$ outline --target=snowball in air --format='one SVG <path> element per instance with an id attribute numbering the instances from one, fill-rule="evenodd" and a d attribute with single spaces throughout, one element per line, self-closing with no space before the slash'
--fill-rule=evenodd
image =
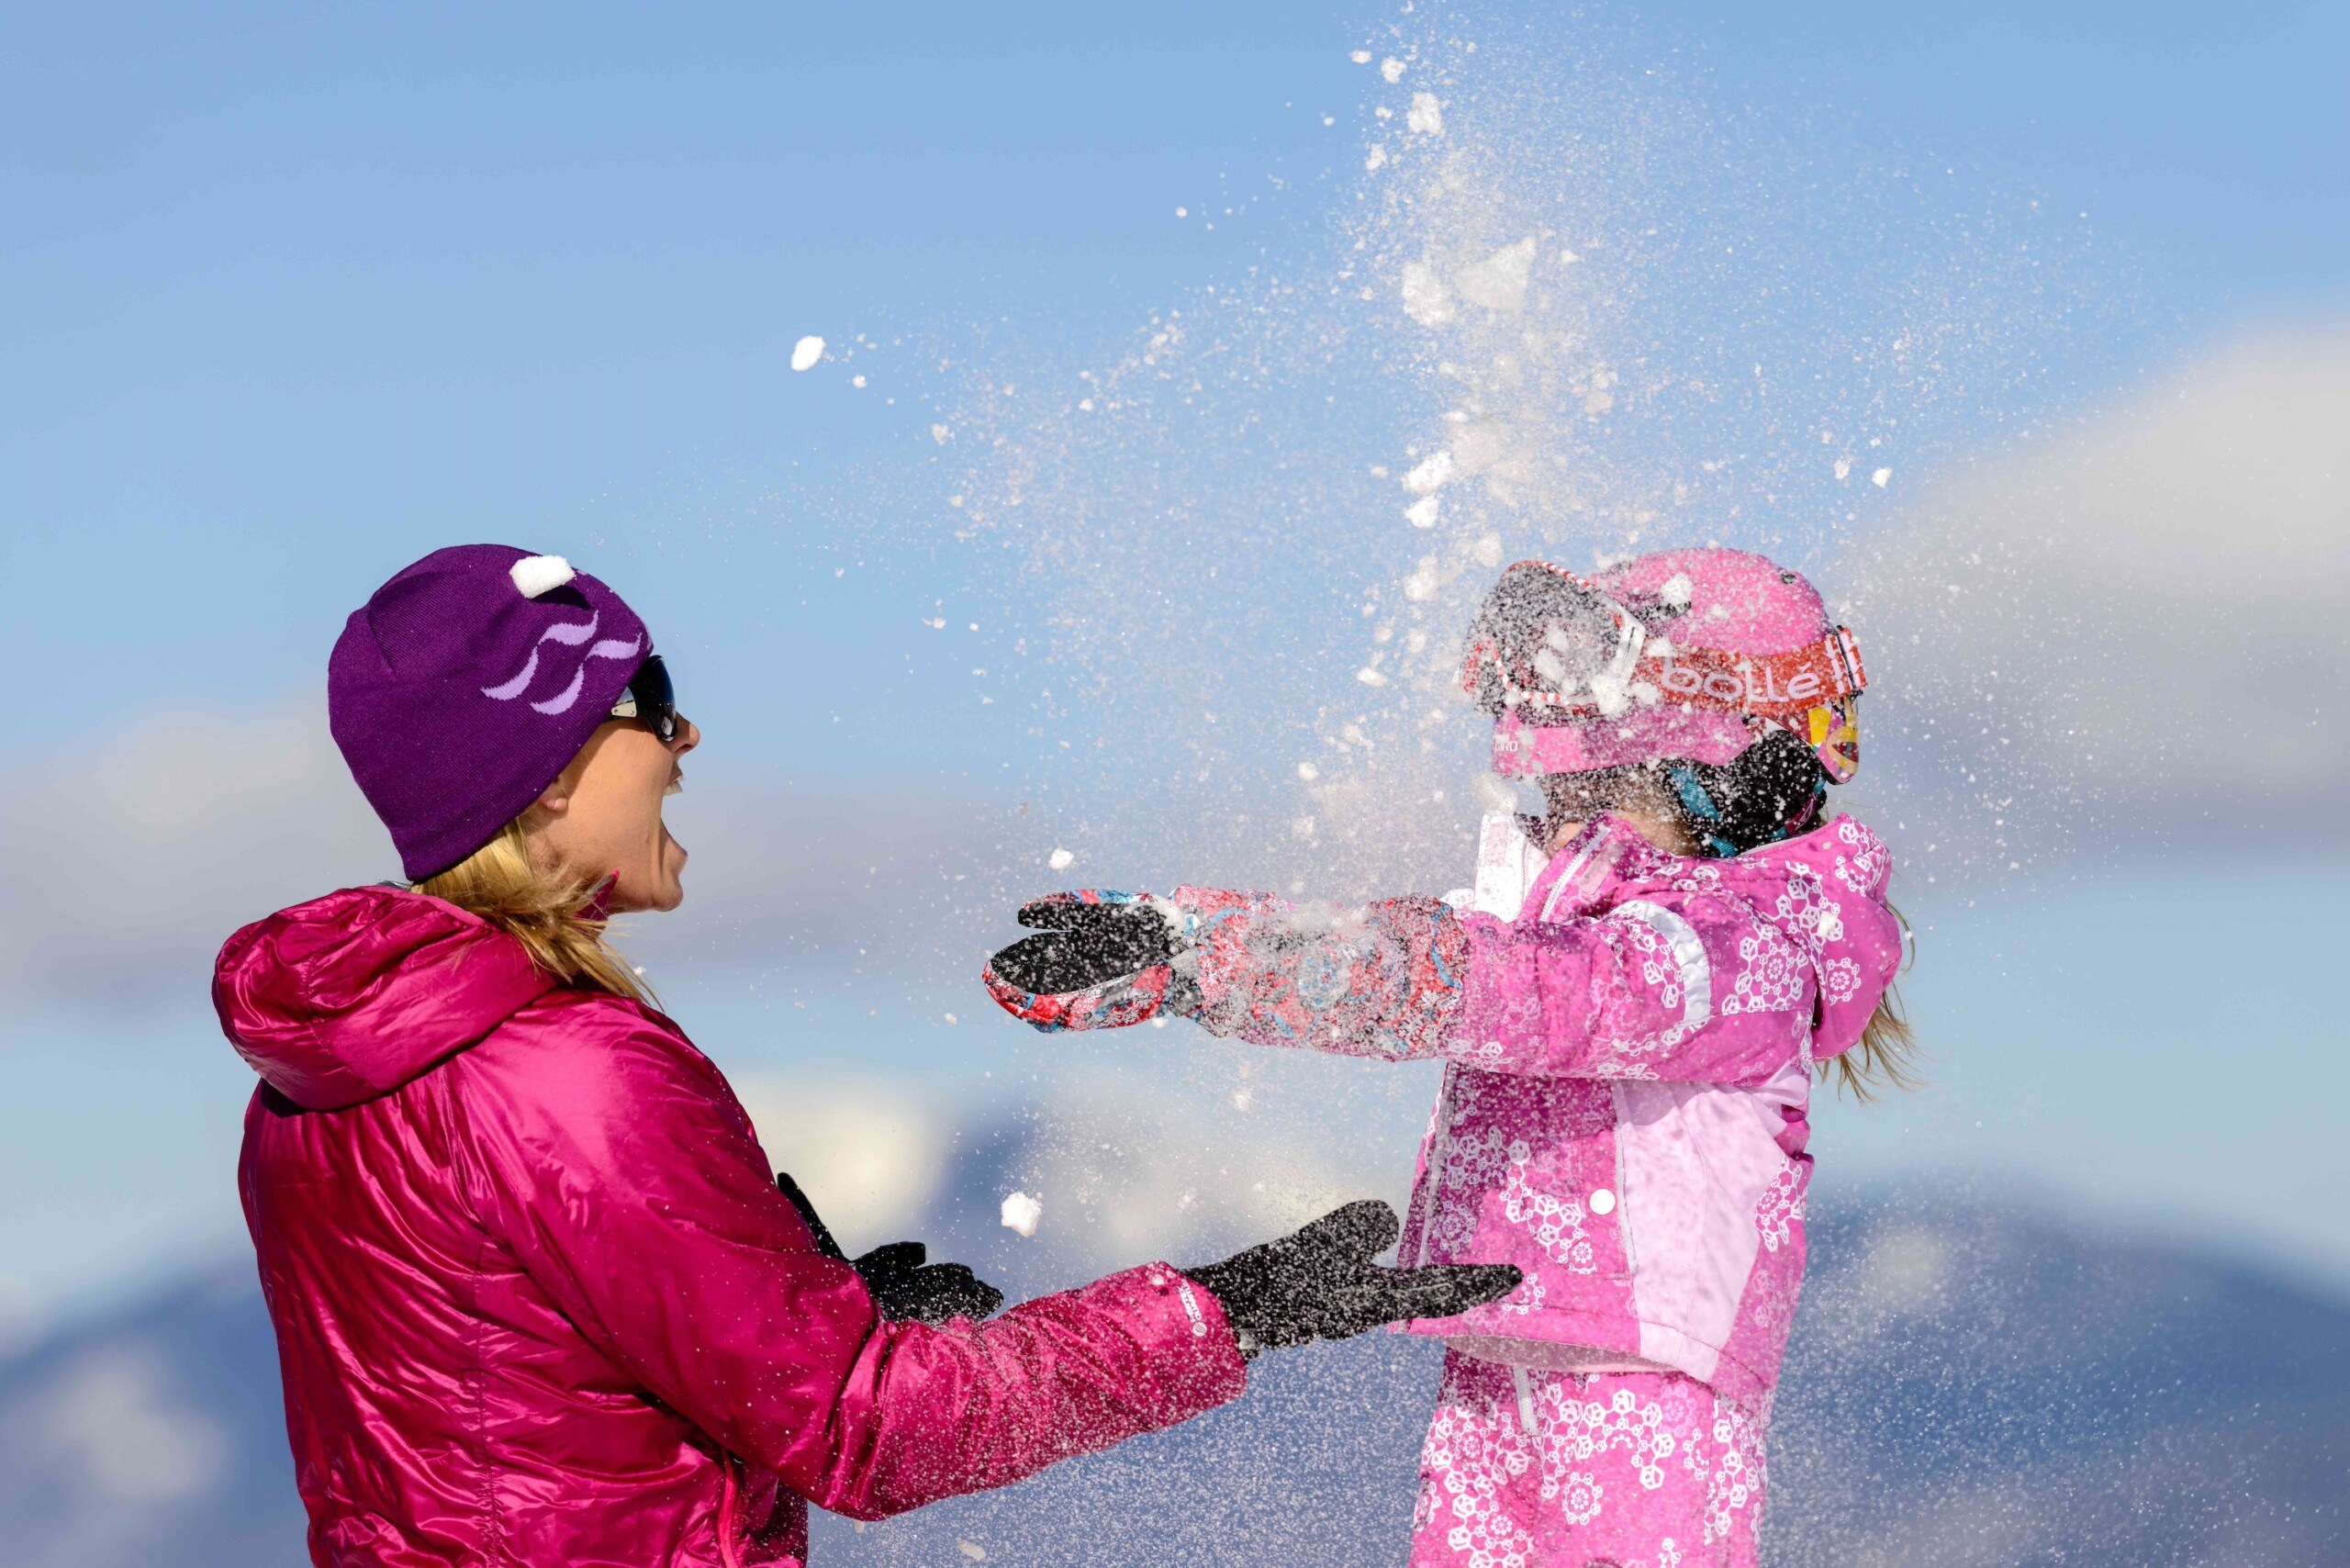
<path id="1" fill-rule="evenodd" d="M 1001 1225 L 1025 1238 L 1034 1238 L 1043 1213 L 1041 1202 L 1022 1191 L 1016 1191 L 1003 1198 L 1001 1208 Z"/>
<path id="2" fill-rule="evenodd" d="M 509 577 L 524 598 L 534 599 L 571 581 L 576 573 L 565 558 L 558 555 L 536 555 L 517 559 L 509 568 Z"/>
<path id="3" fill-rule="evenodd" d="M 1074 854 L 1065 848 L 1057 847 L 1050 853 L 1047 862 L 1048 868 L 1055 871 L 1064 870 L 1073 864 L 1075 857 Z"/>
<path id="4" fill-rule="evenodd" d="M 1888 485 L 1892 471 L 1889 467 L 1879 467 L 1871 474 L 1871 480 L 1874 486 L 1881 488 Z"/>
<path id="5" fill-rule="evenodd" d="M 1439 449 L 1437 453 L 1424 460 L 1408 472 L 1402 480 L 1404 487 L 1416 495 L 1429 495 L 1454 477 L 1455 463 L 1450 449 Z"/>
<path id="6" fill-rule="evenodd" d="M 800 339 L 793 349 L 790 360 L 790 368 L 796 372 L 804 372 L 815 365 L 823 355 L 826 344 L 822 337 L 811 334 Z"/>
<path id="7" fill-rule="evenodd" d="M 1389 57 L 1382 61 L 1380 69 L 1382 75 L 1386 82 L 1392 84 L 1399 81 L 1405 68 L 1404 62 L 1393 57 Z"/>
<path id="8" fill-rule="evenodd" d="M 1407 128 L 1415 133 L 1438 135 L 1444 130 L 1439 100 L 1431 93 L 1415 93 L 1406 118 Z"/>
<path id="9" fill-rule="evenodd" d="M 1416 528 L 1426 529 L 1434 527 L 1439 517 L 1439 497 L 1430 493 L 1405 509 L 1404 517 Z"/>

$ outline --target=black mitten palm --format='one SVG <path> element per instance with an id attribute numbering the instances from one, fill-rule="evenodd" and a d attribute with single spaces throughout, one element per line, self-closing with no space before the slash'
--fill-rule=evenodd
<path id="1" fill-rule="evenodd" d="M 1181 945 L 1166 916 L 1153 903 L 1117 892 L 1091 894 L 1103 902 L 1082 902 L 1087 895 L 1062 894 L 1035 901 L 1018 910 L 1017 923 L 1041 932 L 1000 950 L 990 963 L 993 975 L 1025 991 L 1041 995 L 1073 992 L 1139 972 L 1174 958 Z"/>
<path id="2" fill-rule="evenodd" d="M 1390 1323 L 1413 1318 L 1448 1318 L 1508 1294 L 1524 1277 L 1515 1265 L 1440 1265 L 1409 1269 L 1379 1267 L 1371 1260 L 1395 1242 L 1400 1227 L 1393 1211 L 1383 1203 L 1366 1200 L 1346 1205 L 1287 1236 L 1214 1264 L 1183 1271 L 1215 1295 L 1239 1336 L 1243 1354 L 1324 1338 L 1345 1338 Z"/>
<path id="3" fill-rule="evenodd" d="M 977 1277 L 971 1269 L 959 1263 L 927 1264 L 925 1244 L 911 1240 L 887 1244 L 852 1260 L 887 1319 L 917 1321 L 935 1327 L 957 1317 L 985 1319 L 1002 1305 L 1002 1293 Z"/>
<path id="4" fill-rule="evenodd" d="M 977 1278 L 972 1269 L 957 1263 L 926 1264 L 926 1246 L 915 1240 L 887 1244 L 850 1260 L 805 1194 L 788 1172 L 777 1173 L 777 1187 L 806 1221 L 822 1256 L 850 1264 L 863 1280 L 885 1319 L 916 1321 L 935 1327 L 959 1316 L 979 1319 L 991 1316 L 1002 1304 L 1002 1293 Z"/>

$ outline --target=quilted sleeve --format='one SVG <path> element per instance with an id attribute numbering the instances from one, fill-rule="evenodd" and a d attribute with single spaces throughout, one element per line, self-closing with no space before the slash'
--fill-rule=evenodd
<path id="1" fill-rule="evenodd" d="M 957 1319 L 942 1327 L 882 1320 L 851 1267 L 820 1255 L 803 1220 L 775 1187 L 769 1164 L 722 1078 L 687 1043 L 617 1004 L 567 1009 L 518 1048 L 475 1051 L 464 1059 L 464 1155 L 476 1204 L 532 1278 L 587 1338 L 654 1396 L 815 1505 L 862 1518 L 877 1518 L 952 1495 L 1010 1484 L 1058 1461 L 1174 1424 L 1235 1397 L 1246 1385 L 1241 1354 L 1217 1302 L 1169 1266 L 1154 1264 L 1021 1305 L 984 1323 Z"/>
<path id="2" fill-rule="evenodd" d="M 1175 901 L 1195 917 L 1196 1020 L 1214 1034 L 1386 1059 L 1452 1058 L 1490 1070 L 1538 1075 L 1762 1083 L 1803 1052 L 1811 1025 L 1815 988 L 1807 958 L 1785 935 L 1736 898 L 1682 893 L 1626 902 L 1588 919 L 1507 923 L 1427 899 L 1395 899 L 1348 910 L 1288 906 L 1262 897 L 1182 889 Z"/>

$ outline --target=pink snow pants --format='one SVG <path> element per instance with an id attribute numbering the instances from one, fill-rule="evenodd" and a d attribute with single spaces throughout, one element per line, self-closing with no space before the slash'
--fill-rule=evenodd
<path id="1" fill-rule="evenodd" d="M 1705 1384 L 1674 1373 L 1574 1373 L 1508 1367 L 1449 1350 L 1438 1404 L 1421 1459 L 1412 1568 L 1756 1568 L 1764 1479 L 1762 1413 L 1719 1397 Z"/>

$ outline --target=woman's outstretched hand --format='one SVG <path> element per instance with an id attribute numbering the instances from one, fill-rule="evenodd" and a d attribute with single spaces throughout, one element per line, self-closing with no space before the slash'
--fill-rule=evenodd
<path id="1" fill-rule="evenodd" d="M 1190 947 L 1180 929 L 1181 916 L 1168 902 L 1118 891 L 1087 890 L 1049 895 L 1019 909 L 1018 923 L 1039 932 L 996 952 L 981 976 L 990 992 L 1007 1012 L 1044 1030 L 1115 1027 L 1137 1024 L 1169 1008 L 1175 960 Z"/>
<path id="2" fill-rule="evenodd" d="M 1368 1200 L 1347 1204 L 1291 1234 L 1216 1263 L 1182 1271 L 1215 1295 L 1239 1337 L 1243 1355 L 1325 1338 L 1345 1338 L 1395 1321 L 1449 1317 L 1503 1296 L 1521 1283 L 1522 1272 L 1514 1265 L 1439 1265 L 1408 1269 L 1381 1267 L 1371 1260 L 1395 1242 L 1400 1227 L 1393 1211 L 1384 1203 Z"/>
<path id="3" fill-rule="evenodd" d="M 886 1244 L 853 1260 L 848 1259 L 804 1193 L 787 1172 L 777 1172 L 777 1187 L 805 1220 L 822 1256 L 849 1264 L 865 1282 L 883 1318 L 939 1326 L 957 1316 L 983 1320 L 1002 1305 L 1003 1293 L 978 1278 L 970 1268 L 957 1263 L 926 1264 L 926 1245 L 912 1240 Z"/>

